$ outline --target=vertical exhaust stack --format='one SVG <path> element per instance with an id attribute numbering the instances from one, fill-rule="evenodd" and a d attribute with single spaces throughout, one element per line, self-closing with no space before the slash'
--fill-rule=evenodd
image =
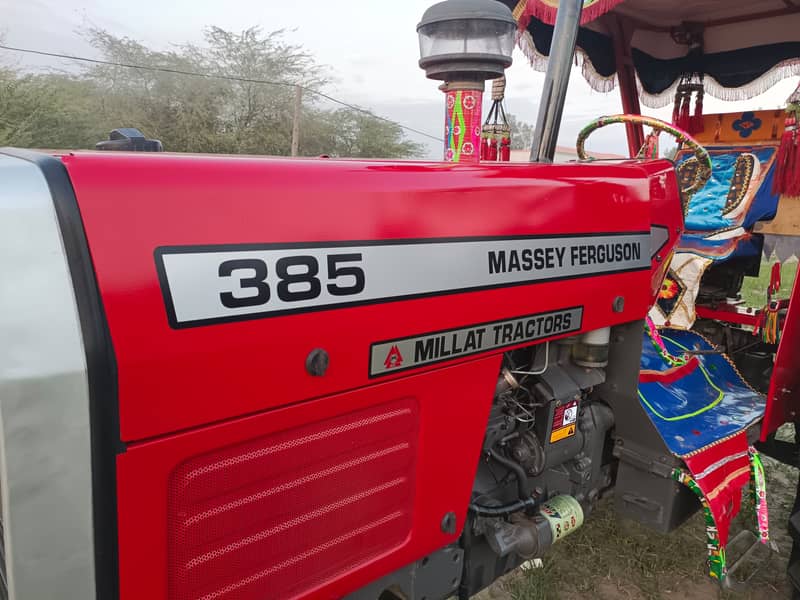
<path id="1" fill-rule="evenodd" d="M 569 79 L 572 62 L 574 56 L 581 15 L 583 0 L 560 0 L 550 50 L 549 58 L 531 151 L 530 160 L 534 162 L 553 162 Z"/>

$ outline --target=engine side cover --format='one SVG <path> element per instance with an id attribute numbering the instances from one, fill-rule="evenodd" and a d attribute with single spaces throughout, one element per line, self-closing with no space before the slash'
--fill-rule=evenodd
<path id="1" fill-rule="evenodd" d="M 118 364 L 119 439 L 128 449 L 117 458 L 121 598 L 255 598 L 272 589 L 278 597 L 340 597 L 455 540 L 462 530 L 502 353 L 509 348 L 644 318 L 662 266 L 655 255 L 668 253 L 680 228 L 680 209 L 672 166 L 664 161 L 619 164 L 458 166 L 440 164 L 79 153 L 63 156 L 79 205 Z"/>

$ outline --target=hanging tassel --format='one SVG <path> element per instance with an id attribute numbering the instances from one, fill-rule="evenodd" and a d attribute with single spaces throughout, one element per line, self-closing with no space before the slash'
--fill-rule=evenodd
<path id="1" fill-rule="evenodd" d="M 790 180 L 786 186 L 786 195 L 792 197 L 800 197 L 800 164 L 800 128 L 800 110 L 799 108 L 795 121 L 794 141 L 793 148 L 792 159 L 789 163 L 790 173 Z"/>
<path id="2" fill-rule="evenodd" d="M 672 125 L 678 126 L 680 115 L 681 104 L 683 95 L 681 85 L 679 85 L 676 90 L 673 109 L 672 120 Z"/>
<path id="3" fill-rule="evenodd" d="M 694 116 L 692 116 L 688 132 L 693 135 L 700 133 L 704 131 L 703 112 L 703 99 L 704 93 L 702 85 L 696 89 L 695 108 Z"/>
<path id="4" fill-rule="evenodd" d="M 510 161 L 510 128 L 502 105 L 506 83 L 505 76 L 492 81 L 492 98 L 493 102 L 482 128 L 481 160 L 490 161 Z"/>
<path id="5" fill-rule="evenodd" d="M 798 152 L 800 152 L 800 142 L 797 129 L 798 117 L 796 113 L 787 111 L 784 132 L 782 136 L 776 159 L 776 170 L 773 182 L 773 193 L 791 196 L 800 195 L 800 190 L 796 189 L 800 184 L 800 175 L 795 172 L 798 165 Z"/>
<path id="6" fill-rule="evenodd" d="M 763 325 L 761 329 L 761 337 L 763 342 L 767 344 L 774 345 L 778 343 L 779 336 L 778 329 L 778 302 L 775 301 L 766 306 L 763 310 L 764 314 L 763 319 Z"/>
<path id="7" fill-rule="evenodd" d="M 683 75 L 676 89 L 673 111 L 672 122 L 676 127 L 692 134 L 704 131 L 703 114 L 704 80 L 702 74 L 689 73 Z M 690 114 L 693 93 L 695 97 L 694 115 Z"/>
<path id="8" fill-rule="evenodd" d="M 685 131 L 689 129 L 690 125 L 690 109 L 691 99 L 690 94 L 686 94 L 682 99 L 680 113 L 677 126 L 681 129 Z"/>
<path id="9" fill-rule="evenodd" d="M 768 294 L 772 296 L 780 291 L 781 285 L 781 264 L 778 260 L 778 262 L 774 263 L 771 269 L 770 278 L 770 282 L 768 288 Z"/>
<path id="10" fill-rule="evenodd" d="M 793 197 L 800 196 L 800 151 L 800 132 L 797 128 L 800 124 L 800 85 L 788 99 L 785 120 L 785 125 L 776 159 L 776 169 L 773 184 L 773 193 Z"/>
<path id="11" fill-rule="evenodd" d="M 497 145 L 497 141 L 496 137 L 492 136 L 489 141 L 489 145 L 488 149 L 487 158 L 488 161 L 497 161 L 498 150 Z"/>
<path id="12" fill-rule="evenodd" d="M 781 263 L 777 262 L 771 267 L 770 281 L 767 288 L 767 303 L 760 312 L 756 326 L 754 330 L 754 335 L 758 336 L 760 334 L 761 338 L 764 343 L 774 345 L 778 343 L 779 337 L 779 310 L 780 302 L 772 299 L 780 291 L 781 283 Z"/>
<path id="13" fill-rule="evenodd" d="M 786 162 L 787 168 L 783 182 L 783 187 L 787 196 L 794 197 L 800 196 L 800 105 L 797 106 L 792 125 L 793 129 L 792 140 L 792 144 L 788 150 L 789 160 Z"/>
<path id="14" fill-rule="evenodd" d="M 510 162 L 511 143 L 510 132 L 504 135 L 501 140 L 501 145 L 500 160 L 504 162 Z"/>

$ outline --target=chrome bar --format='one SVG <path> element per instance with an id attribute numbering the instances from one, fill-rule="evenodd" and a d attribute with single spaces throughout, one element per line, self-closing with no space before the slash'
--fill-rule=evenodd
<path id="1" fill-rule="evenodd" d="M 583 0 L 560 0 L 551 45 L 548 62 L 530 156 L 531 162 L 553 162 L 564 105 L 580 22 Z"/>

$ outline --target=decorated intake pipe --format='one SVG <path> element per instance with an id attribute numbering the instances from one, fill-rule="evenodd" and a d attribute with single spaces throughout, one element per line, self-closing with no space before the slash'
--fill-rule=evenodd
<path id="1" fill-rule="evenodd" d="M 456 162 L 475 163 L 479 162 L 481 146 L 481 108 L 484 86 L 484 82 L 467 81 L 463 82 L 447 82 L 440 87 L 446 94 L 445 137 L 444 160 L 448 162 Z"/>

